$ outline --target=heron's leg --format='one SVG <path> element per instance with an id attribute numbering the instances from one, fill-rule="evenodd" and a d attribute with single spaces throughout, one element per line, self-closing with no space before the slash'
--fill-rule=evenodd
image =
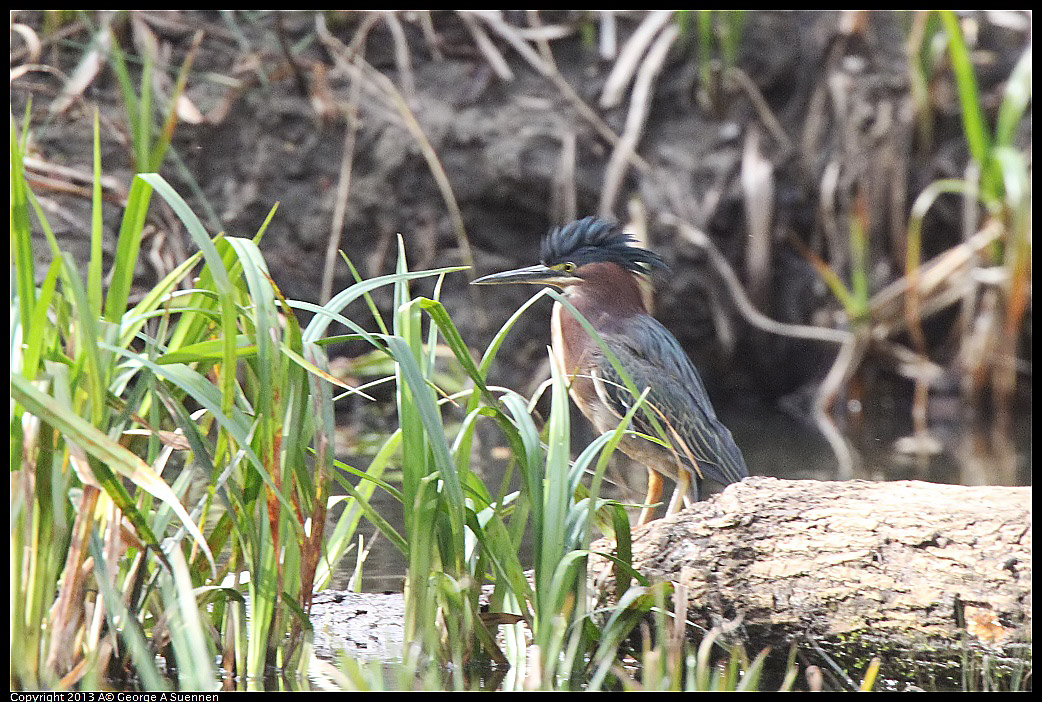
<path id="1" fill-rule="evenodd" d="M 647 494 L 644 500 L 645 505 L 642 509 L 636 525 L 641 526 L 652 521 L 655 509 L 654 504 L 660 500 L 662 494 L 663 482 L 663 478 L 655 471 L 648 469 L 648 483 Z"/>
<path id="2" fill-rule="evenodd" d="M 677 478 L 676 486 L 666 511 L 666 516 L 677 513 L 681 509 L 684 499 L 687 495 L 690 485 L 690 477 L 686 471 L 679 471 Z"/>
<path id="3" fill-rule="evenodd" d="M 699 490 L 699 485 L 698 480 L 693 480 L 691 484 L 690 494 L 683 494 L 683 504 L 685 509 L 690 507 L 700 499 Z"/>

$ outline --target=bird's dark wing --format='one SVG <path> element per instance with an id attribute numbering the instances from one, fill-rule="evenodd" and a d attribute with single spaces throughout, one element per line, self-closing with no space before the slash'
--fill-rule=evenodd
<path id="1" fill-rule="evenodd" d="M 730 432 L 717 418 L 699 374 L 678 342 L 657 320 L 646 314 L 629 319 L 621 333 L 602 334 L 605 343 L 615 354 L 639 392 L 650 386 L 647 401 L 680 458 L 690 465 L 692 456 L 697 464 L 696 475 L 724 484 L 735 483 L 749 475 L 743 457 Z M 599 353 L 595 363 L 598 391 L 620 418 L 636 400 L 608 359 Z M 657 437 L 654 425 L 643 411 L 638 411 L 633 420 L 633 429 Z"/>

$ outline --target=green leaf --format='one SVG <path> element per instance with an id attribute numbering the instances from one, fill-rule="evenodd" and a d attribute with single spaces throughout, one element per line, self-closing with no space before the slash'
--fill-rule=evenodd
<path id="1" fill-rule="evenodd" d="M 210 563 L 212 572 L 216 573 L 216 565 L 205 538 L 166 482 L 138 457 L 80 417 L 63 408 L 51 397 L 39 390 L 19 375 L 11 375 L 11 394 L 32 413 L 56 428 L 68 439 L 98 459 L 105 471 L 111 468 L 141 488 L 169 505 L 195 539 Z M 115 482 L 122 494 L 109 493 L 133 522 L 145 540 L 158 547 L 155 537 L 119 483 Z M 104 477 L 95 470 L 96 476 L 100 480 Z"/>

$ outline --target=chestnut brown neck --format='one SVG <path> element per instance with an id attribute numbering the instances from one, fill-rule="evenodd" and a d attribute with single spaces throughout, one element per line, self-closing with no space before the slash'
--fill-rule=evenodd
<path id="1" fill-rule="evenodd" d="M 568 299 L 600 334 L 625 334 L 627 322 L 635 316 L 647 313 L 636 276 L 614 263 L 601 262 L 584 265 L 577 272 L 584 280 L 565 289 Z M 568 378 L 570 393 L 576 403 L 589 418 L 592 410 L 587 401 L 596 394 L 592 384 L 590 367 L 595 364 L 598 353 L 596 345 L 578 320 L 558 302 L 554 304 L 551 325 L 551 333 L 556 362 L 561 364 L 559 370 Z"/>
<path id="2" fill-rule="evenodd" d="M 636 276 L 615 263 L 600 262 L 583 265 L 578 271 L 583 281 L 566 289 L 569 299 L 576 307 L 596 328 L 608 330 L 613 326 L 612 320 L 624 320 L 634 315 L 647 313 Z"/>

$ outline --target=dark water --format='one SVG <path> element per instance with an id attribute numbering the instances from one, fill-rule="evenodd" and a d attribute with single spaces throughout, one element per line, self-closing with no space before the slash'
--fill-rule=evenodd
<path id="1" fill-rule="evenodd" d="M 1005 436 L 987 426 L 977 427 L 965 418 L 966 413 L 958 399 L 931 398 L 930 435 L 936 442 L 932 456 L 915 456 L 904 451 L 912 431 L 910 402 L 898 393 L 875 398 L 873 405 L 849 416 L 842 429 L 855 457 L 853 475 L 842 476 L 834 450 L 808 417 L 806 406 L 789 411 L 753 400 L 718 405 L 719 416 L 731 430 L 747 461 L 751 474 L 790 479 L 838 480 L 848 477 L 881 481 L 911 480 L 970 485 L 1030 485 L 1032 452 L 1030 397 L 1015 414 L 1011 430 Z M 363 567 L 362 590 L 369 592 L 401 591 L 407 563 L 393 546 L 378 536 Z M 610 464 L 601 495 L 638 503 L 644 497 L 645 471 L 617 451 Z M 479 432 L 482 476 L 488 486 L 498 486 L 506 463 L 497 459 L 499 438 L 494 430 Z M 374 495 L 374 505 L 396 529 L 402 530 L 401 505 L 378 489 Z M 573 453 L 593 438 L 583 417 L 572 411 Z M 341 563 L 331 587 L 345 590 L 356 563 L 351 553 Z M 363 519 L 358 528 L 368 543 L 375 530 Z M 364 468 L 369 459 L 362 456 L 344 456 L 355 467 Z M 664 499 L 668 500 L 672 487 L 667 485 Z"/>

